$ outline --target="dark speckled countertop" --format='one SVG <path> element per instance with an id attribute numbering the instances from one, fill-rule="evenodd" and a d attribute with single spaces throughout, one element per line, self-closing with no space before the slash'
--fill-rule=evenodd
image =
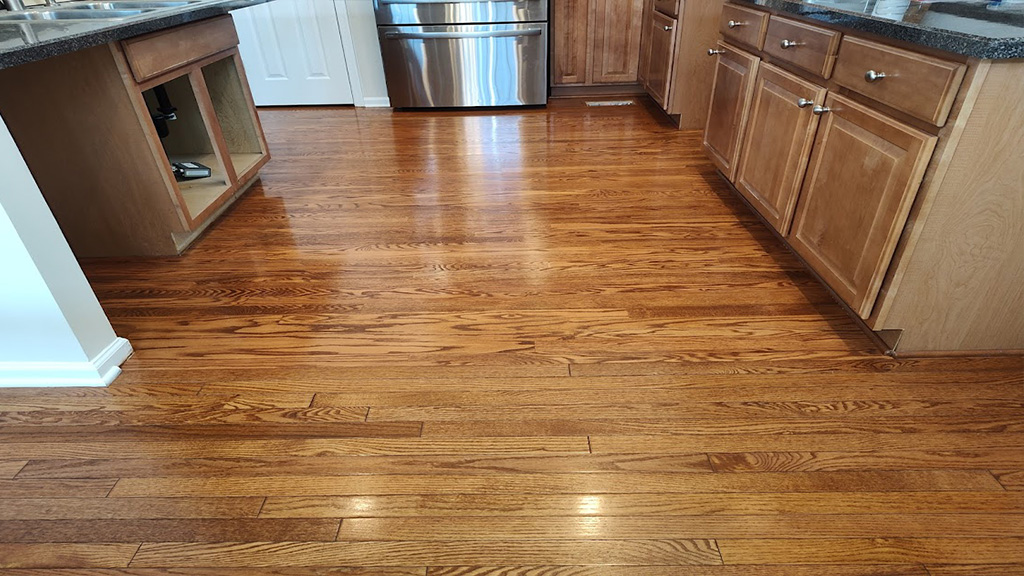
<path id="1" fill-rule="evenodd" d="M 207 0 L 187 7 L 125 20 L 52 21 L 10 22 L 0 22 L 0 69 L 7 68 L 99 45 L 228 13 L 232 10 L 264 3 L 270 0 Z"/>
<path id="2" fill-rule="evenodd" d="M 983 1 L 979 0 L 951 0 L 930 2 L 913 0 L 732 0 L 737 3 L 760 6 L 777 11 L 796 15 L 830 24 L 958 54 L 985 59 L 1007 59 L 1024 58 L 1024 0 Z"/>

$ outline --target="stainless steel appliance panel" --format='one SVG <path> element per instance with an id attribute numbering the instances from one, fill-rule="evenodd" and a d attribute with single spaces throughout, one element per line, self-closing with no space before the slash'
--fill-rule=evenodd
<path id="1" fill-rule="evenodd" d="M 380 26 L 378 30 L 390 99 L 392 107 L 444 107 L 542 105 L 547 101 L 547 23 L 525 24 L 463 25 L 453 26 Z"/>
<path id="2" fill-rule="evenodd" d="M 377 25 L 475 24 L 544 21 L 548 19 L 548 0 L 373 0 Z"/>

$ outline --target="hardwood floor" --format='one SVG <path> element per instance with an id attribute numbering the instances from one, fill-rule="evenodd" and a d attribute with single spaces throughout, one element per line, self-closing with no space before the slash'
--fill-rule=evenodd
<path id="1" fill-rule="evenodd" d="M 560 100 L 543 110 L 459 114 L 340 109 L 262 110 L 273 157 L 258 185 L 181 258 L 87 261 L 84 267 L 114 325 L 138 350 L 109 389 L 0 389 L 0 573 L 7 575 L 192 576 L 430 575 L 439 576 L 1016 576 L 1024 575 L 1024 359 L 1017 357 L 887 359 L 726 187 L 699 151 L 699 133 L 675 131 L 647 107 L 587 108 L 577 100 Z"/>

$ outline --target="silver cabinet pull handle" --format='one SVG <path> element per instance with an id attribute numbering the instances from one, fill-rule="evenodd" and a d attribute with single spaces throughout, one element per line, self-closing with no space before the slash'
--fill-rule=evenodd
<path id="1" fill-rule="evenodd" d="M 816 115 L 822 115 L 831 111 L 831 109 L 825 106 L 815 105 L 812 109 L 812 113 Z"/>
<path id="2" fill-rule="evenodd" d="M 746 23 L 732 20 L 729 20 L 727 24 L 728 28 L 732 29 L 737 27 L 746 25 Z"/>
<path id="3" fill-rule="evenodd" d="M 874 70 L 868 70 L 864 75 L 866 82 L 872 83 L 882 79 L 886 78 L 886 74 L 883 72 L 878 72 Z"/>
<path id="4" fill-rule="evenodd" d="M 803 98 L 799 98 L 797 102 L 797 106 L 802 109 L 814 105 L 814 102 L 810 100 Z"/>
<path id="5" fill-rule="evenodd" d="M 781 48 L 784 49 L 801 46 L 803 44 L 798 42 L 786 39 L 782 39 L 780 43 Z"/>
<path id="6" fill-rule="evenodd" d="M 725 54 L 725 50 L 715 49 L 708 49 L 707 51 L 707 55 L 710 56 L 720 55 Z"/>
<path id="7" fill-rule="evenodd" d="M 671 31 L 674 29 L 673 26 L 665 26 L 663 27 L 665 31 Z"/>

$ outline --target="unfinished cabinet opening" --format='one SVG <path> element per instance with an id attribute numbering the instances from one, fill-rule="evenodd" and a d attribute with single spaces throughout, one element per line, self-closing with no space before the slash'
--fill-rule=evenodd
<path id="1" fill-rule="evenodd" d="M 248 103 L 248 96 L 244 90 L 245 80 L 239 72 L 239 63 L 235 57 L 228 57 L 202 67 L 202 74 L 208 89 L 214 112 L 220 126 L 231 164 L 240 181 L 247 181 L 250 172 L 256 169 L 265 152 L 255 118 Z"/>
<path id="2" fill-rule="evenodd" d="M 212 171 L 209 177 L 195 178 L 175 177 L 188 216 L 193 222 L 230 192 L 231 179 L 210 136 L 212 129 L 209 118 L 204 117 L 197 98 L 192 74 L 185 74 L 143 92 L 143 96 L 158 133 L 162 147 L 169 163 L 199 163 Z"/>

